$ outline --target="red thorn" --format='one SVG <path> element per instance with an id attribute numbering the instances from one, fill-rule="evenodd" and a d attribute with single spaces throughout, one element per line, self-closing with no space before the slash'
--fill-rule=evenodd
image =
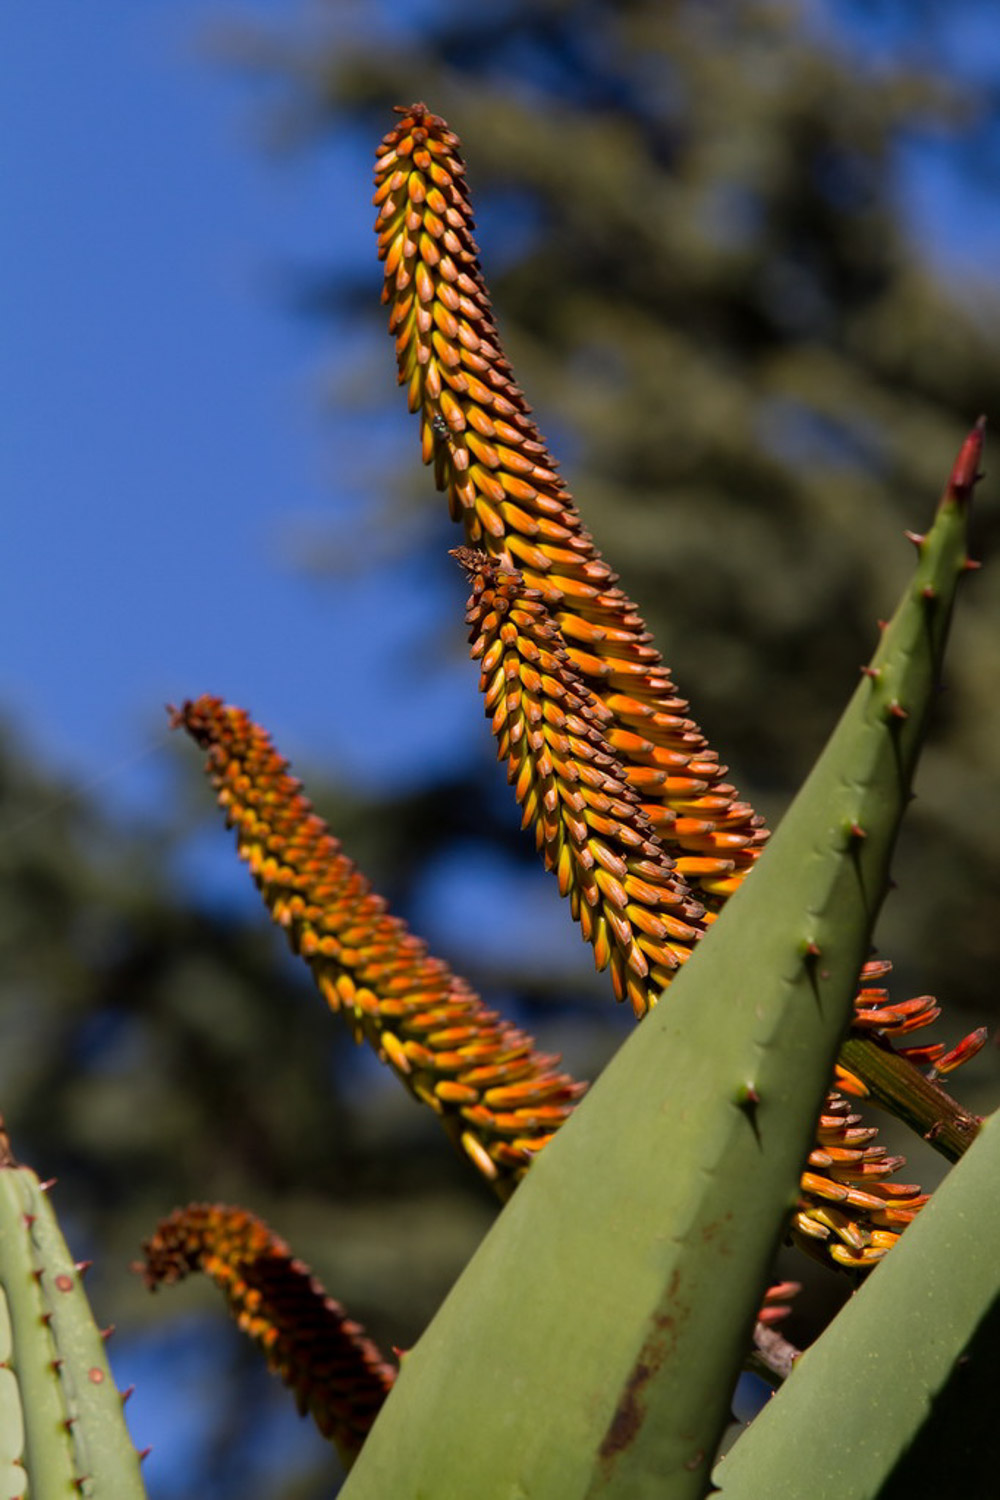
<path id="1" fill-rule="evenodd" d="M 135 1390 L 135 1386 L 133 1383 L 121 1393 L 121 1398 L 123 1407 L 133 1394 Z"/>
<path id="2" fill-rule="evenodd" d="M 888 622 L 887 620 L 880 618 L 877 621 L 877 625 L 880 631 L 883 631 L 887 628 Z"/>
<path id="3" fill-rule="evenodd" d="M 986 416 L 980 416 L 973 428 L 964 441 L 952 469 L 948 484 L 948 493 L 961 502 L 970 498 L 975 484 L 978 478 L 986 425 Z"/>
<path id="4" fill-rule="evenodd" d="M 908 530 L 904 532 L 905 538 L 914 544 L 919 550 L 923 545 L 926 539 L 925 535 Z"/>
<path id="5" fill-rule="evenodd" d="M 109 1340 L 115 1331 L 115 1324 L 111 1324 L 100 1331 L 100 1337 L 105 1341 Z"/>
<path id="6" fill-rule="evenodd" d="M 83 1260 L 75 1263 L 75 1269 L 81 1278 L 89 1271 L 93 1264 L 93 1260 Z"/>
<path id="7" fill-rule="evenodd" d="M 932 584 L 927 584 L 922 588 L 921 593 L 922 597 L 928 601 L 933 601 L 937 599 L 937 591 Z"/>
<path id="8" fill-rule="evenodd" d="M 873 680 L 877 680 L 880 676 L 880 670 L 864 664 L 860 669 L 861 673 Z"/>
<path id="9" fill-rule="evenodd" d="M 867 837 L 866 830 L 856 821 L 850 825 L 849 831 L 852 838 L 857 839 L 863 839 Z"/>
<path id="10" fill-rule="evenodd" d="M 25 1212 L 22 1217 L 22 1220 L 25 1227 L 29 1229 L 33 1226 L 36 1221 L 37 1216 L 33 1214 Z"/>
<path id="11" fill-rule="evenodd" d="M 152 1446 L 150 1445 L 141 1450 L 137 1450 L 140 1463 L 146 1460 L 152 1451 Z"/>
<path id="12" fill-rule="evenodd" d="M 57 1179 L 53 1177 L 39 1183 L 39 1189 L 43 1192 L 49 1192 L 57 1183 Z"/>
<path id="13" fill-rule="evenodd" d="M 978 571 L 982 566 L 981 561 L 970 558 L 966 558 L 962 564 L 963 571 L 967 572 Z"/>
<path id="14" fill-rule="evenodd" d="M 894 719 L 901 721 L 906 720 L 909 716 L 908 711 L 903 708 L 895 699 L 889 706 L 887 712 Z"/>
<path id="15" fill-rule="evenodd" d="M 807 959 L 814 960 L 819 958 L 821 954 L 821 950 L 819 946 L 814 940 L 809 940 L 806 945 L 804 951 Z"/>

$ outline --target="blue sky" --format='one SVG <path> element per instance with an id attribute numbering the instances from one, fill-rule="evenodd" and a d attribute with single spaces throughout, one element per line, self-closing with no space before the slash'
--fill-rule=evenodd
<path id="1" fill-rule="evenodd" d="M 148 802 L 156 785 L 156 748 L 164 739 L 163 703 L 209 690 L 244 703 L 279 732 L 284 746 L 350 776 L 374 780 L 401 767 L 400 731 L 418 735 L 418 760 L 440 762 L 465 739 L 468 716 L 431 663 L 423 684 L 427 716 L 415 713 L 416 687 L 407 694 L 408 641 L 434 618 L 417 578 L 397 569 L 392 613 L 367 578 L 310 584 L 293 562 L 293 540 L 351 524 L 350 498 L 332 473 L 338 423 L 322 400 L 330 350 L 328 329 L 291 315 L 285 299 L 289 266 L 366 266 L 376 300 L 380 283 L 371 230 L 370 150 L 325 148 L 275 162 L 259 150 L 260 101 L 249 84 L 210 59 L 200 43 L 225 10 L 204 0 L 103 0 L 99 7 L 35 0 L 0 12 L 0 166 L 6 200 L 2 238 L 0 400 L 6 519 L 0 594 L 0 710 L 42 759 L 82 785 L 103 774 L 106 801 Z M 276 20 L 290 9 L 277 3 L 230 8 Z M 368 691 L 376 665 L 385 692 Z"/>

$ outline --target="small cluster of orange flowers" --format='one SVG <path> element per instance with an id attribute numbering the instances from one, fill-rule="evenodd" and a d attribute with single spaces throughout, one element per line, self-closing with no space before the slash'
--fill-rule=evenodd
<path id="1" fill-rule="evenodd" d="M 359 1324 L 349 1319 L 340 1305 L 326 1294 L 308 1269 L 260 1219 L 242 1209 L 222 1205 L 192 1204 L 166 1217 L 143 1246 L 144 1260 L 136 1265 L 150 1288 L 177 1282 L 195 1270 L 205 1273 L 220 1287 L 239 1326 L 263 1351 L 270 1366 L 292 1390 L 301 1413 L 310 1412 L 323 1436 L 334 1442 L 347 1465 L 355 1458 L 397 1375 L 396 1367 L 385 1360 Z"/>

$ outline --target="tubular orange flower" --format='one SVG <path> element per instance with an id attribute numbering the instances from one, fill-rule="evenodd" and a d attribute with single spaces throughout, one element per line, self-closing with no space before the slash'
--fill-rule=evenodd
<path id="1" fill-rule="evenodd" d="M 143 1246 L 144 1260 L 136 1264 L 150 1289 L 179 1281 L 195 1270 L 203 1272 L 220 1287 L 239 1326 L 264 1352 L 269 1365 L 293 1391 L 300 1414 L 310 1413 L 323 1436 L 334 1442 L 346 1467 L 354 1461 L 396 1377 L 397 1368 L 385 1360 L 359 1324 L 350 1320 L 339 1303 L 330 1298 L 306 1267 L 260 1219 L 238 1207 L 194 1203 L 166 1217 Z"/>
<path id="2" fill-rule="evenodd" d="M 476 993 L 391 914 L 314 811 L 264 730 L 253 724 L 245 712 L 207 695 L 172 712 L 172 724 L 184 727 L 208 754 L 207 768 L 229 821 L 237 830 L 238 853 L 246 861 L 274 920 L 285 928 L 292 949 L 306 959 L 328 1004 L 349 1017 L 357 1040 L 367 1039 L 415 1096 L 435 1110 L 450 1135 L 502 1197 L 507 1197 L 528 1164 L 570 1112 L 586 1085 L 557 1070 L 558 1058 L 536 1052 L 532 1039 L 486 1008 Z"/>
<path id="3" fill-rule="evenodd" d="M 638 613 L 593 543 L 532 419 L 501 347 L 479 261 L 458 139 L 445 122 L 420 103 L 398 111 L 404 116 L 379 147 L 375 174 L 379 255 L 386 265 L 382 300 L 389 304 L 401 383 L 406 385 L 410 410 L 420 413 L 423 458 L 433 463 L 438 486 L 447 491 L 453 518 L 464 520 L 467 540 L 523 570 L 527 585 L 539 590 L 557 621 L 570 661 L 588 688 L 612 715 L 604 732 L 665 846 L 678 856 L 678 871 L 716 899 L 730 894 L 751 866 L 766 835 L 762 821 L 724 780 L 725 770 L 688 713 Z"/>
<path id="4" fill-rule="evenodd" d="M 629 998 L 637 1017 L 645 1014 L 705 930 L 703 907 L 694 901 L 656 837 L 605 736 L 612 714 L 586 692 L 538 590 L 526 586 L 519 572 L 479 551 L 460 547 L 454 554 L 469 573 L 473 588 L 467 614 L 473 658 L 479 660 L 486 710 L 523 814 L 523 827 L 534 825 L 536 842 L 548 868 L 556 871 L 561 894 L 570 898 L 572 913 L 593 946 L 598 969 L 610 964 L 616 999 Z"/>

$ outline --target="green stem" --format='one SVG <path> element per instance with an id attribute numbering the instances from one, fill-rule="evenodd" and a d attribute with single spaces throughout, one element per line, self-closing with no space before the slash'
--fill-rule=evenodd
<path id="1" fill-rule="evenodd" d="M 839 1056 L 840 1062 L 865 1084 L 872 1102 L 886 1109 L 921 1136 L 951 1162 L 959 1160 L 977 1135 L 982 1123 L 981 1118 L 965 1110 L 940 1087 L 926 1078 L 913 1063 L 873 1037 L 852 1031 L 843 1044 Z"/>

